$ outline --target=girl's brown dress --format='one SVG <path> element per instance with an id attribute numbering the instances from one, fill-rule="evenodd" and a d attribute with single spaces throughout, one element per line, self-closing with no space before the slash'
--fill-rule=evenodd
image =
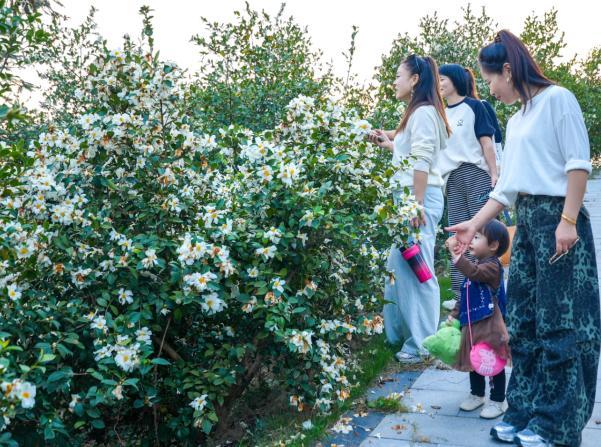
<path id="1" fill-rule="evenodd" d="M 471 325 L 474 345 L 480 342 L 486 342 L 493 348 L 498 356 L 508 360 L 508 367 L 510 363 L 509 337 L 505 323 L 495 296 L 493 300 L 494 308 L 492 315 Z M 499 288 L 501 277 L 501 266 L 499 260 L 495 257 L 486 258 L 477 263 L 473 263 L 462 255 L 455 264 L 458 270 L 468 279 L 488 285 L 493 292 Z M 457 362 L 453 367 L 460 371 L 469 372 L 473 370 L 470 360 L 471 343 L 467 324 L 461 328 L 461 340 L 460 351 Z M 460 300 L 458 300 L 450 315 L 458 320 L 460 312 Z"/>

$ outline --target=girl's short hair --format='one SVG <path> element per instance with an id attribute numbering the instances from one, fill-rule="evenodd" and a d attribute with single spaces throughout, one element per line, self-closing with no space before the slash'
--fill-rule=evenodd
<path id="1" fill-rule="evenodd" d="M 505 225 L 497 219 L 493 219 L 484 226 L 479 232 L 487 239 L 489 245 L 490 244 L 496 241 L 499 245 L 497 250 L 495 254 L 498 257 L 502 256 L 509 248 L 510 239 L 508 231 Z"/>
<path id="2" fill-rule="evenodd" d="M 440 66 L 439 70 L 439 74 L 448 78 L 449 78 L 456 90 L 459 96 L 468 96 L 468 81 L 464 67 L 458 64 L 445 64 Z"/>

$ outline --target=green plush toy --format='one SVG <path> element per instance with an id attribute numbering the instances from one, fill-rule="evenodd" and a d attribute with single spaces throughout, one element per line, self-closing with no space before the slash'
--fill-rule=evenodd
<path id="1" fill-rule="evenodd" d="M 459 327 L 459 321 L 455 320 L 451 325 L 446 325 L 439 330 L 435 334 L 428 337 L 423 341 L 423 345 L 429 352 L 433 356 L 438 358 L 446 364 L 452 366 L 456 363 L 460 348 L 461 334 Z"/>

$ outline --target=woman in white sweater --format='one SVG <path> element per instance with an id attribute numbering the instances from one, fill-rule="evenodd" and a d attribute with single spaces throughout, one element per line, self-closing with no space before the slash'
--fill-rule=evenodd
<path id="1" fill-rule="evenodd" d="M 463 247 L 467 246 L 477 230 L 506 207 L 516 204 L 517 229 L 513 244 L 507 292 L 507 319 L 513 363 L 513 369 L 507 392 L 508 409 L 502 422 L 493 427 L 490 435 L 502 441 L 530 447 L 545 447 L 555 445 L 580 446 L 581 433 L 592 413 L 595 400 L 601 333 L 599 289 L 594 243 L 588 211 L 582 206 L 588 176 L 591 171 L 589 139 L 581 110 L 574 95 L 545 77 L 523 43 L 509 31 L 501 31 L 492 43 L 480 50 L 479 61 L 483 78 L 489 86 L 492 95 L 508 105 L 520 100 L 523 108 L 508 121 L 500 178 L 487 203 L 477 215 L 468 221 L 450 227 Z"/>
<path id="2" fill-rule="evenodd" d="M 406 112 L 397 129 L 393 131 L 376 130 L 371 136 L 371 141 L 393 152 L 393 165 L 399 167 L 401 161 L 410 160 L 410 168 L 399 168 L 392 179 L 398 188 L 395 197 L 396 201 L 404 188 L 409 187 L 416 199 L 424 208 L 424 214 L 413 222 L 414 227 L 420 227 L 421 235 L 420 248 L 429 267 L 434 273 L 434 247 L 437 227 L 443 212 L 442 178 L 436 167 L 436 160 L 449 134 L 449 128 L 444 111 L 444 106 L 439 91 L 438 67 L 432 58 L 413 55 L 403 61 L 398 68 L 394 87 L 397 99 L 408 103 Z M 399 248 L 392 246 L 386 268 L 394 274 L 395 281 L 387 280 L 383 299 L 392 303 L 384 305 L 385 329 L 388 341 L 393 344 L 403 342 L 403 346 L 396 356 L 399 361 L 407 363 L 419 362 L 424 351 L 422 345 L 424 339 L 436 331 L 440 315 L 439 288 L 436 278 L 420 283 L 407 263 L 402 257 Z"/>

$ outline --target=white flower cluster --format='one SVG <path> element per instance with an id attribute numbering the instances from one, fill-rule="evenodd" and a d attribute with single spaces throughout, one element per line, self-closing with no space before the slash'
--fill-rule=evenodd
<path id="1" fill-rule="evenodd" d="M 29 409 L 34 407 L 35 403 L 36 390 L 36 386 L 27 381 L 23 381 L 20 379 L 15 379 L 11 382 L 3 382 L 0 384 L 0 388 L 7 399 L 14 402 L 19 402 L 23 408 Z"/>
<path id="2" fill-rule="evenodd" d="M 299 353 L 304 354 L 308 353 L 312 346 L 312 338 L 313 334 L 312 331 L 299 331 L 293 330 L 289 337 L 289 343 L 292 345 L 291 350 Z"/>

